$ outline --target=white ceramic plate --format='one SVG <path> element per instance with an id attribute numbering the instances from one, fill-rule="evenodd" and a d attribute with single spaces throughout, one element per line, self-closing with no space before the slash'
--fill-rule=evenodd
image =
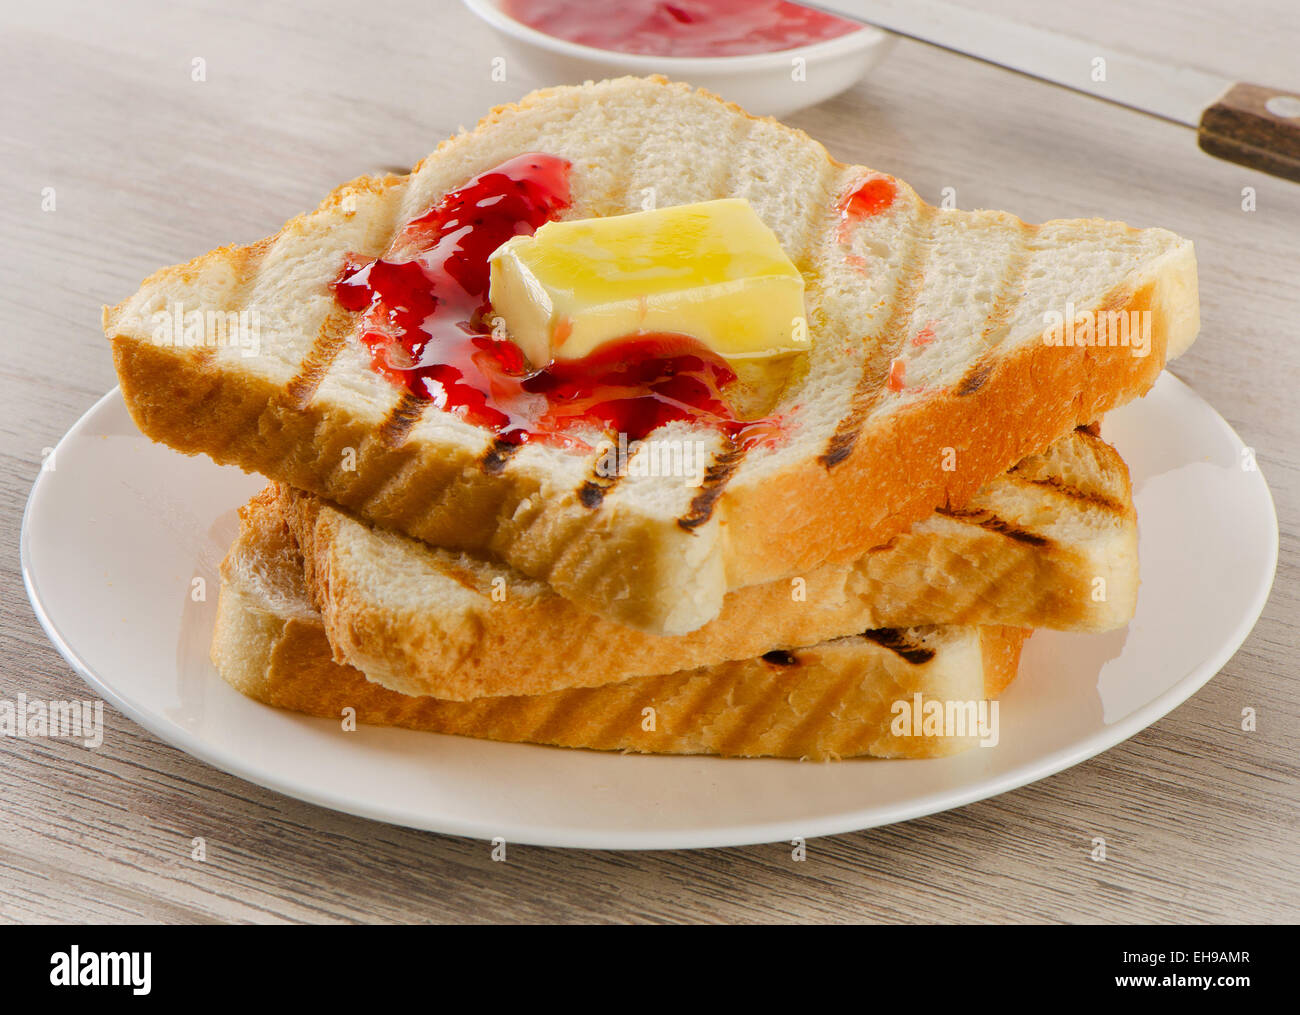
<path id="1" fill-rule="evenodd" d="M 29 596 L 52 642 L 95 691 L 154 734 L 214 766 L 295 797 L 367 817 L 444 833 L 554 846 L 636 849 L 724 846 L 840 833 L 930 814 L 1001 793 L 1063 770 L 1125 740 L 1182 703 L 1222 667 L 1249 633 L 1267 598 L 1278 554 L 1276 515 L 1262 475 L 1244 467 L 1242 442 L 1209 405 L 1167 372 L 1146 399 L 1109 415 L 1103 432 L 1131 465 L 1140 521 L 1143 582 L 1136 618 L 1126 631 L 1089 636 L 1040 631 L 1029 641 L 1020 675 L 1002 701 L 999 745 L 932 761 L 848 761 L 832 764 L 680 757 L 647 757 L 495 743 L 395 729 L 365 728 L 345 734 L 338 723 L 284 712 L 247 700 L 222 682 L 207 658 L 222 557 L 236 530 L 235 509 L 260 487 L 259 479 L 151 444 L 134 427 L 116 390 L 108 394 L 69 431 L 33 487 L 22 530 L 22 560 Z M 191 597 L 196 576 L 206 582 L 206 602 Z"/>

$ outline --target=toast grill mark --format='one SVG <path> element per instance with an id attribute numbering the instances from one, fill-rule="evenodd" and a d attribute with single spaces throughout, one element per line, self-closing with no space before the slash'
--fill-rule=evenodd
<path id="1" fill-rule="evenodd" d="M 724 668 L 718 675 L 686 677 L 683 687 L 697 686 L 698 691 L 686 705 L 673 709 L 670 718 L 673 729 L 660 725 L 665 732 L 678 732 L 685 729 L 701 730 L 709 726 L 703 719 L 716 716 L 720 704 L 725 708 L 727 703 L 731 702 L 734 691 L 742 682 L 744 669 L 743 664 Z"/>
<path id="2" fill-rule="evenodd" d="M 741 713 L 743 717 L 721 741 L 715 750 L 737 756 L 741 746 L 751 739 L 754 731 L 760 729 L 765 733 L 770 730 L 772 713 L 775 705 L 785 700 L 792 693 L 794 682 L 801 680 L 803 675 L 796 671 L 792 670 L 772 676 L 769 687 L 758 702 L 751 705 Z"/>
<path id="3" fill-rule="evenodd" d="M 1028 244 L 1028 239 L 1039 228 L 1020 222 L 1016 228 L 1015 244 L 1007 259 L 990 308 L 981 331 L 980 344 L 984 350 L 991 350 L 1005 338 L 1010 329 L 1016 311 L 1024 297 L 1024 283 L 1033 252 Z M 977 359 L 955 390 L 956 396 L 969 396 L 980 390 L 992 374 L 993 362 Z"/>
<path id="4" fill-rule="evenodd" d="M 595 510 L 602 504 L 606 493 L 616 480 L 617 477 L 603 478 L 586 480 L 579 489 L 578 493 L 579 499 L 583 506 L 589 509 Z"/>
<path id="5" fill-rule="evenodd" d="M 956 396 L 968 396 L 978 391 L 984 384 L 992 371 L 992 362 L 977 362 L 959 384 L 955 392 Z"/>
<path id="6" fill-rule="evenodd" d="M 908 640 L 904 632 L 898 629 L 884 628 L 882 629 L 873 629 L 863 632 L 863 637 L 895 653 L 913 665 L 922 665 L 931 661 L 935 656 L 935 650 Z"/>
<path id="7" fill-rule="evenodd" d="M 768 664 L 779 667 L 789 667 L 798 665 L 799 661 L 797 657 L 789 651 L 781 650 L 774 650 L 763 654 L 762 659 Z"/>
<path id="8" fill-rule="evenodd" d="M 620 197 L 609 210 L 593 206 L 591 210 L 581 214 L 613 215 L 704 199 L 685 196 L 679 192 L 664 193 L 665 188 L 657 186 L 651 173 L 659 160 L 658 152 L 672 149 L 677 139 L 667 132 L 681 130 L 672 111 L 672 97 L 665 94 L 656 94 L 639 125 L 638 136 L 634 146 L 622 156 L 622 172 L 613 171 L 608 174 L 612 178 L 622 177 L 626 182 Z M 678 179 L 693 180 L 687 167 L 680 167 Z M 662 118 L 658 115 L 661 110 L 669 110 L 667 116 Z"/>
<path id="9" fill-rule="evenodd" d="M 708 521 L 727 483 L 739 467 L 745 456 L 747 450 L 728 437 L 724 448 L 715 455 L 713 461 L 706 470 L 699 492 L 693 498 L 686 514 L 677 520 L 677 525 L 687 531 L 691 531 Z"/>
<path id="10" fill-rule="evenodd" d="M 382 445 L 390 449 L 397 449 L 403 444 L 429 401 L 406 391 L 400 397 L 378 430 L 378 435 Z"/>
<path id="11" fill-rule="evenodd" d="M 839 208 L 839 200 L 843 190 L 841 172 L 842 166 L 826 160 L 817 170 L 818 177 L 816 186 L 812 189 L 813 199 L 817 205 L 828 209 L 832 224 L 829 228 L 837 228 L 842 219 L 842 213 Z M 791 253 L 791 260 L 803 270 L 812 263 L 814 246 L 820 244 L 828 227 L 825 218 L 810 215 L 804 216 L 803 231 L 798 247 L 798 257 Z"/>
<path id="12" fill-rule="evenodd" d="M 304 409 L 310 401 L 349 337 L 353 335 L 360 315 L 335 306 L 324 322 L 294 377 L 285 388 L 293 405 Z M 397 228 L 393 220 L 399 211 L 395 203 L 391 206 L 376 212 L 376 228 L 383 222 L 390 238 Z M 386 181 L 366 180 L 359 192 L 369 194 L 385 194 L 391 185 L 398 184 L 398 180 Z M 264 244 L 267 251 L 272 247 L 272 240 L 261 241 L 251 249 L 261 248 Z M 337 190 L 334 197 L 342 200 Z"/>
<path id="13" fill-rule="evenodd" d="M 858 437 L 858 430 L 854 429 L 842 433 L 838 432 L 834 434 L 828 443 L 826 451 L 817 459 L 821 464 L 828 468 L 838 464 L 848 457 L 852 450 Z M 859 429 L 861 424 L 857 423 Z"/>
<path id="14" fill-rule="evenodd" d="M 571 729 L 576 717 L 581 716 L 594 697 L 600 694 L 602 688 L 573 688 L 551 695 L 545 695 L 543 699 L 550 699 L 552 707 L 536 722 L 528 737 L 544 742 L 555 739 L 561 732 Z M 599 744 L 603 740 L 598 736 L 593 738 L 593 743 Z"/>
<path id="15" fill-rule="evenodd" d="M 986 316 L 980 339 L 981 346 L 987 350 L 999 344 L 1009 332 L 1014 315 L 1024 297 L 1024 284 L 1032 254 L 1028 239 L 1037 232 L 1040 227 L 1017 221 L 1014 245 L 1008 257 L 989 312 Z M 986 371 L 980 379 L 981 386 L 987 375 Z M 958 391 L 964 395 L 970 392 Z"/>
<path id="16" fill-rule="evenodd" d="M 607 455 L 609 448 L 603 448 L 593 459 L 590 477 L 578 488 L 578 498 L 585 508 L 594 510 L 600 507 L 605 497 L 618 483 L 624 473 L 622 469 L 616 470 L 611 474 L 607 474 L 598 467 Z M 617 444 L 609 447 L 617 448 Z"/>
<path id="17" fill-rule="evenodd" d="M 503 473 L 509 461 L 521 448 L 522 444 L 512 443 L 495 437 L 490 446 L 481 457 L 479 463 L 484 472 L 490 475 L 498 475 Z"/>
<path id="18" fill-rule="evenodd" d="M 1008 470 L 1007 478 L 1013 482 L 1045 488 L 1075 501 L 1123 517 L 1130 514 L 1128 485 L 1123 468 L 1113 448 L 1099 437 L 1099 424 L 1094 423 L 1076 428 L 1067 440 L 1061 441 L 1059 453 L 1056 448 L 1021 461 Z M 1088 459 L 1077 468 L 1051 463 L 1058 458 L 1058 453 Z M 1086 477 L 1086 486 L 1064 478 L 1067 473 L 1081 474 Z"/>
<path id="19" fill-rule="evenodd" d="M 342 348 L 353 327 L 353 315 L 337 308 L 328 315 L 322 324 L 312 345 L 303 359 L 295 376 L 286 386 L 285 393 L 291 405 L 300 410 L 307 406 Z"/>
<path id="20" fill-rule="evenodd" d="M 818 461 L 828 469 L 844 461 L 853 451 L 865 421 L 884 394 L 893 359 L 897 358 L 908 340 L 907 329 L 925 279 L 925 265 L 932 247 L 934 208 L 919 203 L 916 210 L 915 229 L 899 269 L 887 321 L 874 338 L 875 352 L 866 359 L 847 413 L 841 419 Z"/>
<path id="21" fill-rule="evenodd" d="M 465 731 L 472 735 L 484 735 L 479 732 L 499 729 L 499 721 L 520 705 L 527 703 L 527 699 L 520 696 L 497 696 L 461 701 L 444 700 L 429 698 L 411 700 L 428 701 L 437 709 L 439 721 L 455 723 L 470 723 L 473 729 Z M 527 731 L 516 729 L 502 736 L 502 740 L 513 740 L 527 735 Z"/>
<path id="22" fill-rule="evenodd" d="M 969 522 L 987 530 L 996 532 L 1018 542 L 1037 547 L 1048 545 L 1050 541 L 1045 537 L 1022 529 L 986 510 L 975 510 L 940 508 L 936 513 L 961 521 Z"/>
<path id="23" fill-rule="evenodd" d="M 826 717 L 835 714 L 836 710 L 862 681 L 862 674 L 855 668 L 850 668 L 848 675 L 836 683 L 811 706 L 805 710 L 803 718 L 796 727 L 787 734 L 783 748 L 790 753 L 797 745 L 806 757 L 809 748 L 817 747 L 817 733 L 824 731 Z M 831 742 L 837 747 L 842 746 L 840 739 Z M 827 743 L 825 750 L 832 750 L 831 745 Z"/>
<path id="24" fill-rule="evenodd" d="M 1016 477 L 1021 482 L 1048 488 L 1079 502 L 1092 505 L 1113 513 L 1121 515 L 1126 514 L 1126 507 L 1119 500 L 1099 491 L 1087 490 L 1054 476 L 1049 476 L 1035 479 L 1023 479 Z"/>
<path id="25" fill-rule="evenodd" d="M 679 682 L 681 678 L 677 675 L 668 674 L 662 676 L 642 678 L 630 682 L 626 687 L 627 704 L 612 715 L 592 738 L 594 744 L 612 746 L 621 743 L 626 743 L 642 732 L 643 709 L 654 705 L 664 694 L 668 687 Z M 608 690 L 607 685 L 590 689 L 594 696 Z M 560 692 L 567 695 L 571 692 Z"/>

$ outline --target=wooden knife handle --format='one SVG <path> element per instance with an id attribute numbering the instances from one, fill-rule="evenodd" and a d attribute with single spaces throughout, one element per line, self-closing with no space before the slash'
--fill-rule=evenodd
<path id="1" fill-rule="evenodd" d="M 1203 112 L 1198 129 L 1198 143 L 1203 150 L 1218 157 L 1300 183 L 1300 95 L 1255 84 L 1236 83 L 1218 101 Z"/>

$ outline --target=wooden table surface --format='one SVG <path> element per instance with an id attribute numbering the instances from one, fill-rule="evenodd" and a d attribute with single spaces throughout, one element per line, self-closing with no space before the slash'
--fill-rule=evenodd
<path id="1" fill-rule="evenodd" d="M 900 174 L 931 202 L 952 186 L 959 207 L 1004 207 L 1027 219 L 1097 215 L 1170 228 L 1196 240 L 1204 321 L 1199 342 L 1173 369 L 1216 407 L 1256 452 L 1280 514 L 1282 555 L 1272 598 L 1252 636 L 1209 686 L 1148 730 L 1096 759 L 1016 792 L 934 817 L 809 843 L 807 863 L 792 863 L 788 843 L 696 852 L 610 853 L 512 847 L 507 864 L 491 862 L 489 845 L 392 827 L 298 802 L 217 771 L 161 742 L 109 708 L 103 747 L 0 737 L 0 919 L 22 921 L 1291 921 L 1300 917 L 1297 799 L 1300 490 L 1299 187 L 1199 154 L 1191 131 L 904 40 L 871 78 L 846 95 L 789 118 L 842 157 Z M 0 255 L 4 349 L 0 379 L 0 698 L 67 696 L 81 684 L 43 636 L 24 595 L 17 551 L 21 511 L 46 449 L 116 380 L 99 326 L 99 305 L 126 297 L 153 268 L 268 234 L 345 178 L 418 159 L 448 133 L 540 83 L 509 67 L 505 83 L 490 80 L 497 40 L 452 0 L 374 4 L 197 0 L 169 3 L 51 1 L 3 6 Z M 996 5 L 1021 18 L 1208 71 L 1300 90 L 1300 25 L 1292 0 L 1054 4 L 1019 0 Z M 201 834 L 209 844 L 206 863 L 190 860 L 190 840 Z M 1257 732 L 1239 730 L 1244 706 L 1258 710 Z M 1090 860 L 1091 838 L 1108 840 L 1106 863 Z M 1255 211 L 1242 210 L 1244 187 L 1255 188 Z M 46 188 L 54 188 L 55 210 L 41 209 Z"/>

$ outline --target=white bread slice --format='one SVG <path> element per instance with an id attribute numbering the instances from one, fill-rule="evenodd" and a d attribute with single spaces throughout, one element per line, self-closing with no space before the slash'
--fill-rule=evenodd
<path id="1" fill-rule="evenodd" d="M 736 590 L 727 596 L 719 617 L 685 636 L 660 636 L 637 632 L 585 612 L 547 587 L 507 567 L 377 529 L 310 494 L 279 485 L 258 496 L 283 516 L 305 562 L 306 587 L 323 620 L 337 661 L 355 666 L 376 682 L 401 693 L 464 700 L 489 695 L 545 693 L 559 688 L 598 686 L 630 677 L 704 666 L 812 644 L 870 629 L 939 624 L 993 624 L 1097 631 L 1121 627 L 1134 615 L 1138 587 L 1137 526 L 1127 468 L 1115 450 L 1093 433 L 1079 430 L 985 485 L 961 512 L 937 513 L 855 561 L 812 569 L 798 581 L 781 580 Z"/>
<path id="2" fill-rule="evenodd" d="M 1003 627 L 932 627 L 840 639 L 773 659 L 751 659 L 662 676 L 641 677 L 597 688 L 459 702 L 403 695 L 368 681 L 359 670 L 334 662 L 321 619 L 312 607 L 302 580 L 301 564 L 273 508 L 257 500 L 242 512 L 241 534 L 225 560 L 211 656 L 221 676 L 242 693 L 265 704 L 338 720 L 351 707 L 360 722 L 499 740 L 631 752 L 828 759 L 861 756 L 919 758 L 949 755 L 976 745 L 976 736 L 898 736 L 891 729 L 894 702 L 971 702 L 998 697 L 1014 677 L 1026 630 Z M 653 709 L 653 729 L 648 728 L 646 709 Z"/>
<path id="3" fill-rule="evenodd" d="M 538 92 L 492 112 L 475 130 L 450 138 L 405 177 L 363 178 L 337 189 L 315 212 L 291 220 L 275 236 L 247 247 L 227 247 L 149 277 L 137 294 L 103 315 L 127 405 L 144 433 L 187 453 L 204 453 L 328 498 L 369 520 L 441 546 L 491 555 L 606 618 L 656 634 L 685 634 L 717 616 L 728 591 L 857 557 L 945 505 L 962 505 L 986 482 L 1029 454 L 1149 389 L 1165 361 L 1190 345 L 1199 324 L 1192 243 L 1168 232 L 1099 220 L 1061 220 L 1033 227 L 1004 212 L 940 210 L 926 204 L 901 180 L 891 206 L 880 214 L 845 223 L 839 205 L 875 172 L 838 163 L 809 137 L 681 84 L 626 78 Z M 740 453 L 714 432 L 674 423 L 655 437 L 706 441 L 714 460 L 700 489 L 672 477 L 627 475 L 612 485 L 596 477 L 597 458 L 532 443 L 503 460 L 490 432 L 432 407 L 416 408 L 374 370 L 329 289 L 347 254 L 377 258 L 403 224 L 476 174 L 526 150 L 548 152 L 573 161 L 571 218 L 639 210 L 648 187 L 660 206 L 731 196 L 747 198 L 804 274 L 813 351 L 776 406 L 791 436 L 781 446 Z M 155 316 L 179 305 L 185 310 L 257 312 L 259 355 L 221 344 L 195 348 L 155 341 Z M 1077 312 L 1148 313 L 1149 355 L 1118 346 L 1045 345 L 1048 313 L 1065 314 L 1069 302 Z"/>

